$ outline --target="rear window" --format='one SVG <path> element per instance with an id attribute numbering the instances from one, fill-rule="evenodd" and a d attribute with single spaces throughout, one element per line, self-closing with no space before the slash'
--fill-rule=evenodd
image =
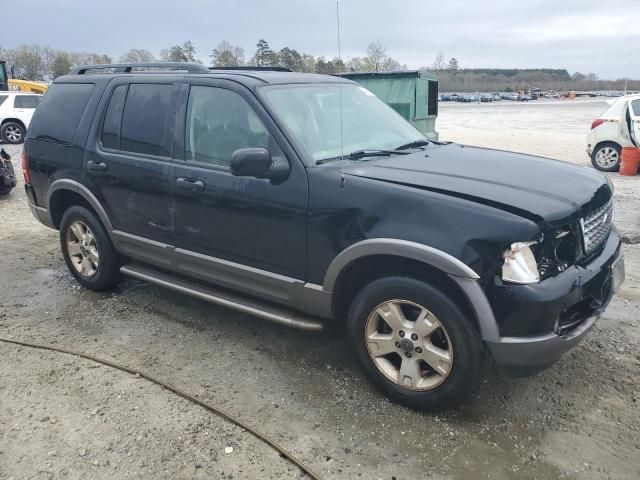
<path id="1" fill-rule="evenodd" d="M 39 107 L 36 111 L 28 131 L 28 138 L 51 141 L 61 143 L 70 143 L 74 136 L 93 90 L 95 84 L 87 84 L 72 83 L 68 84 L 54 84 L 42 99 Z"/>
<path id="2" fill-rule="evenodd" d="M 41 97 L 33 95 L 16 95 L 14 102 L 14 108 L 35 109 L 39 105 Z"/>
<path id="3" fill-rule="evenodd" d="M 162 157 L 169 157 L 168 149 L 171 141 L 171 130 L 168 126 L 171 95 L 173 88 L 172 84 L 131 84 L 127 93 L 122 119 L 120 149 L 124 151 Z"/>

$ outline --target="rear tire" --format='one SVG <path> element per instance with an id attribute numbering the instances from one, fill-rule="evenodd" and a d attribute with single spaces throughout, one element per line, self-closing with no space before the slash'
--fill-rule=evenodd
<path id="1" fill-rule="evenodd" d="M 605 142 L 598 144 L 591 154 L 591 161 L 593 166 L 598 170 L 608 172 L 615 172 L 619 170 L 621 157 L 621 146 L 613 142 Z"/>
<path id="2" fill-rule="evenodd" d="M 19 123 L 10 121 L 3 124 L 0 130 L 0 137 L 3 142 L 10 144 L 18 144 L 24 142 L 25 131 L 24 127 Z"/>
<path id="3" fill-rule="evenodd" d="M 479 335 L 450 297 L 427 282 L 407 277 L 387 277 L 373 282 L 362 289 L 352 303 L 348 317 L 349 337 L 355 349 L 357 361 L 369 380 L 393 401 L 417 410 L 436 411 L 454 407 L 470 397 L 478 387 L 483 366 L 482 345 Z"/>
<path id="4" fill-rule="evenodd" d="M 109 290 L 117 285 L 120 279 L 120 259 L 111 242 L 103 225 L 92 212 L 82 206 L 74 206 L 65 211 L 61 221 L 59 238 L 64 259 L 71 273 L 82 286 L 95 291 Z"/>

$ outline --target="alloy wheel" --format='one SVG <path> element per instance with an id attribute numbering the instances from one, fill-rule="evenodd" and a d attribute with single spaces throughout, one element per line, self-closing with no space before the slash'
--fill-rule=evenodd
<path id="1" fill-rule="evenodd" d="M 419 391 L 431 390 L 444 382 L 450 374 L 453 366 L 453 347 L 446 330 L 437 317 L 425 307 L 406 300 L 395 299 L 387 301 L 377 306 L 368 317 L 365 327 L 365 340 L 367 344 L 367 350 L 374 365 L 388 379 L 403 388 Z"/>
<path id="2" fill-rule="evenodd" d="M 16 143 L 20 141 L 22 137 L 22 132 L 20 128 L 20 127 L 14 125 L 10 125 L 5 128 L 5 135 L 7 140 L 12 143 Z"/>
<path id="3" fill-rule="evenodd" d="M 97 272 L 99 265 L 99 254 L 95 237 L 90 228 L 83 222 L 76 220 L 71 223 L 67 230 L 66 240 L 69 257 L 77 272 L 86 277 L 91 277 Z"/>
<path id="4" fill-rule="evenodd" d="M 595 156 L 595 160 L 598 165 L 599 166 L 606 169 L 614 166 L 618 164 L 619 160 L 619 154 L 617 150 L 612 147 L 606 146 L 600 149 L 599 149 Z"/>

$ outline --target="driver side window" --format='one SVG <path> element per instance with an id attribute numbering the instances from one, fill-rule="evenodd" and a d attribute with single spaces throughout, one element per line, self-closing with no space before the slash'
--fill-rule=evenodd
<path id="1" fill-rule="evenodd" d="M 185 148 L 186 160 L 228 168 L 233 152 L 240 148 L 262 147 L 267 149 L 269 137 L 267 129 L 251 107 L 240 95 L 232 91 L 217 87 L 191 86 L 187 109 Z"/>

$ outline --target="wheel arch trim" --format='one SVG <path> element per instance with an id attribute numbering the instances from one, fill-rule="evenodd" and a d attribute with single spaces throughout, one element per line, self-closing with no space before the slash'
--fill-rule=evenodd
<path id="1" fill-rule="evenodd" d="M 113 230 L 112 224 L 104 208 L 94 194 L 85 186 L 75 180 L 67 179 L 60 179 L 53 182 L 50 187 L 47 198 L 47 208 L 53 221 L 51 202 L 54 193 L 60 190 L 68 190 L 78 194 L 84 198 L 94 210 L 102 222 L 110 236 Z"/>
<path id="2" fill-rule="evenodd" d="M 25 131 L 26 133 L 26 126 L 24 122 L 20 119 L 16 117 L 8 117 L 1 120 L 0 125 L 3 125 L 11 122 L 20 124 Z"/>
<path id="3" fill-rule="evenodd" d="M 476 280 L 480 278 L 475 271 L 458 259 L 447 253 L 432 247 L 418 243 L 405 240 L 389 238 L 377 238 L 360 241 L 346 248 L 331 262 L 324 277 L 323 290 L 333 292 L 339 276 L 349 264 L 358 259 L 369 256 L 378 255 L 388 255 L 406 258 L 422 262 L 432 266 L 447 274 L 452 276 L 472 279 Z"/>

